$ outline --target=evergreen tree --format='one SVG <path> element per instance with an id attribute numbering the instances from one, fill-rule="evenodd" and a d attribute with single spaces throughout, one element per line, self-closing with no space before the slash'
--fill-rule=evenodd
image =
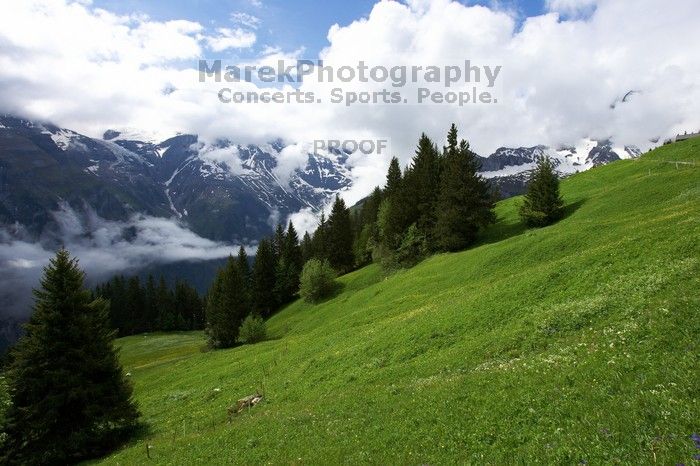
<path id="1" fill-rule="evenodd" d="M 149 274 L 147 278 L 146 285 L 144 291 L 144 300 L 146 320 L 147 324 L 146 325 L 145 331 L 153 331 L 158 330 L 158 318 L 157 295 L 157 289 L 155 284 L 155 280 L 152 274 Z"/>
<path id="2" fill-rule="evenodd" d="M 283 228 L 281 224 L 278 224 L 272 239 L 272 248 L 274 257 L 276 261 L 280 259 L 284 245 L 285 239 L 285 233 Z"/>
<path id="3" fill-rule="evenodd" d="M 384 192 L 388 197 L 395 193 L 401 184 L 402 178 L 401 167 L 400 169 L 399 161 L 397 157 L 392 157 L 386 178 L 386 184 Z"/>
<path id="4" fill-rule="evenodd" d="M 172 310 L 174 323 L 173 330 L 189 330 L 191 327 L 193 310 L 190 306 L 190 296 L 188 287 L 182 280 L 177 280 L 173 292 L 173 300 L 174 306 Z"/>
<path id="5" fill-rule="evenodd" d="M 243 320 L 250 312 L 246 302 L 246 284 L 237 260 L 230 256 L 225 267 L 220 269 L 209 293 L 206 311 L 206 329 L 210 346 L 217 348 L 224 348 L 232 346 L 236 343 L 240 326 Z"/>
<path id="6" fill-rule="evenodd" d="M 328 259 L 330 251 L 329 238 L 329 225 L 324 212 L 321 212 L 321 214 L 318 225 L 313 237 L 313 256 L 320 259 Z"/>
<path id="7" fill-rule="evenodd" d="M 120 336 L 129 335 L 129 330 L 127 327 L 130 316 L 127 315 L 126 290 L 126 283 L 123 276 L 116 276 L 113 280 L 108 288 L 107 295 L 103 296 L 110 301 L 110 314 L 111 328 L 115 329 Z"/>
<path id="8" fill-rule="evenodd" d="M 145 304 L 144 295 L 140 285 L 140 281 L 138 276 L 133 276 L 128 279 L 127 286 L 127 294 L 126 298 L 127 308 L 126 313 L 128 321 L 124 324 L 126 325 L 125 331 L 129 334 L 142 333 L 145 329 L 145 315 L 144 317 Z"/>
<path id="9" fill-rule="evenodd" d="M 412 160 L 412 164 L 404 179 L 404 196 L 400 204 L 409 214 L 405 223 L 405 228 L 415 222 L 418 228 L 426 238 L 431 238 L 436 222 L 436 206 L 440 182 L 440 157 L 436 145 L 423 133 L 419 140 L 415 155 Z"/>
<path id="10" fill-rule="evenodd" d="M 337 195 L 328 222 L 328 258 L 331 266 L 340 273 L 345 273 L 352 269 L 354 260 L 353 247 L 353 234 L 350 213 L 343 200 Z"/>
<path id="11" fill-rule="evenodd" d="M 156 299 L 158 314 L 158 328 L 165 331 L 174 329 L 175 325 L 175 320 L 172 312 L 173 304 L 173 298 L 163 276 L 160 276 L 159 283 L 156 292 Z"/>
<path id="12" fill-rule="evenodd" d="M 379 240 L 379 233 L 377 220 L 380 205 L 382 200 L 383 194 L 379 188 L 375 188 L 372 194 L 367 198 L 362 206 L 356 231 L 357 233 L 354 245 L 355 260 L 357 265 L 361 266 L 369 263 L 372 259 L 372 253 Z"/>
<path id="13" fill-rule="evenodd" d="M 130 335 L 147 331 L 164 331 L 200 329 L 204 328 L 204 311 L 202 301 L 195 289 L 183 281 L 177 280 L 173 291 L 167 285 L 162 275 L 157 286 L 152 275 L 148 275 L 145 286 L 141 286 L 137 277 L 132 277 L 126 280 L 121 276 L 117 276 L 105 284 L 96 286 L 95 295 L 110 302 L 110 320 L 112 328 L 119 331 L 120 336 Z"/>
<path id="14" fill-rule="evenodd" d="M 306 263 L 309 260 L 314 256 L 313 247 L 313 241 L 309 233 L 305 231 L 301 244 L 302 259 L 302 263 Z"/>
<path id="15" fill-rule="evenodd" d="M 283 304 L 289 302 L 297 292 L 299 287 L 299 277 L 301 273 L 302 265 L 302 252 L 298 240 L 298 236 L 292 223 L 290 220 L 287 231 L 284 237 L 284 241 L 280 257 L 277 264 L 276 279 L 276 292 L 279 304 Z"/>
<path id="16" fill-rule="evenodd" d="M 252 297 L 254 310 L 262 316 L 267 317 L 273 313 L 277 306 L 277 303 L 273 291 L 275 289 L 276 275 L 276 261 L 270 243 L 269 239 L 264 239 L 259 242 L 252 273 Z"/>
<path id="17" fill-rule="evenodd" d="M 188 295 L 188 300 L 191 318 L 190 329 L 195 330 L 200 330 L 205 328 L 205 321 L 206 321 L 203 301 L 194 287 L 187 285 Z"/>
<path id="18" fill-rule="evenodd" d="M 529 226 L 540 227 L 552 224 L 558 220 L 563 216 L 563 201 L 559 192 L 559 180 L 552 161 L 547 157 L 543 157 L 538 160 L 537 166 L 531 176 L 520 212 L 521 219 Z"/>
<path id="19" fill-rule="evenodd" d="M 303 265 L 302 261 L 303 261 L 302 253 L 297 233 L 292 222 L 290 221 L 287 229 L 283 251 L 283 255 L 289 259 L 289 261 L 295 268 L 300 275 L 301 269 Z"/>
<path id="20" fill-rule="evenodd" d="M 381 248 L 380 255 L 390 254 L 399 248 L 404 230 L 404 219 L 402 215 L 403 207 L 400 196 L 395 195 L 385 198 L 380 205 L 377 222 Z"/>
<path id="21" fill-rule="evenodd" d="M 444 149 L 444 155 L 445 159 L 459 155 L 458 154 L 458 133 L 456 125 L 452 123 L 450 128 L 448 131 L 447 140 L 448 144 Z"/>
<path id="22" fill-rule="evenodd" d="M 443 250 L 452 251 L 463 249 L 474 241 L 479 230 L 495 221 L 495 215 L 492 210 L 494 206 L 494 197 L 487 181 L 478 174 L 480 166 L 476 155 L 470 151 L 468 143 L 463 139 L 457 148 L 455 142 L 457 135 L 455 125 L 451 126 L 448 138 L 448 146 L 445 151 L 444 168 L 437 207 L 437 220 L 434 237 L 438 247 Z"/>
<path id="23" fill-rule="evenodd" d="M 11 404 L 6 414 L 4 429 L 6 436 L 2 457 L 3 464 L 67 464 L 103 454 L 126 439 L 137 426 L 138 412 L 131 399 L 132 392 L 120 366 L 113 345 L 114 332 L 109 328 L 108 303 L 99 298 L 91 302 L 90 292 L 83 288 L 84 274 L 66 250 L 60 250 L 45 269 L 40 288 L 35 291 L 35 303 L 32 317 L 26 327 L 26 333 L 14 349 L 12 364 L 7 374 L 9 379 Z"/>
<path id="24" fill-rule="evenodd" d="M 240 246 L 238 253 L 238 258 L 237 258 L 240 269 L 246 281 L 250 280 L 251 274 L 250 266 L 247 254 L 243 246 Z"/>

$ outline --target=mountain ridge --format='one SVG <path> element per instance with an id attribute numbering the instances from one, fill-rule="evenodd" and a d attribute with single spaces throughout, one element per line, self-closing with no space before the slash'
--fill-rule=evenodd
<path id="1" fill-rule="evenodd" d="M 40 236 L 61 199 L 77 210 L 84 210 L 85 204 L 106 220 L 125 220 L 129 214 L 140 213 L 162 217 L 174 217 L 185 222 L 196 234 L 214 240 L 249 244 L 272 232 L 274 218 L 282 220 L 288 215 L 306 207 L 317 210 L 337 193 L 351 185 L 351 178 L 344 154 L 307 154 L 306 163 L 289 175 L 288 182 L 281 180 L 275 171 L 280 153 L 284 147 L 279 140 L 261 147 L 252 145 L 243 146 L 224 140 L 208 146 L 200 142 L 196 135 L 179 134 L 157 143 L 120 137 L 122 133 L 112 130 L 105 131 L 103 140 L 92 138 L 49 124 L 37 123 L 12 117 L 0 117 L 0 175 L 5 174 L 0 185 L 0 222 L 6 225 L 18 223 L 26 227 L 35 238 Z M 50 190 L 42 190 L 36 183 L 37 179 L 51 183 Z M 73 193 L 66 189 L 70 184 L 77 189 Z M 121 190 L 122 196 L 115 195 L 114 190 Z M 26 181 L 21 187 L 16 180 Z"/>
<path id="2" fill-rule="evenodd" d="M 0 177 L 12 171 L 13 164 L 30 170 L 43 167 L 48 173 L 38 174 L 20 190 L 28 203 L 24 205 L 11 194 L 14 186 L 8 175 L 0 179 L 0 224 L 21 224 L 36 238 L 41 236 L 59 202 L 63 201 L 84 212 L 86 205 L 106 220 L 122 220 L 134 213 L 177 218 L 200 236 L 214 240 L 250 244 L 271 233 L 274 223 L 303 208 L 319 211 L 334 195 L 352 186 L 352 175 L 347 165 L 348 154 L 336 151 L 323 154 L 308 153 L 283 181 L 277 166 L 285 146 L 281 139 L 262 145 L 241 145 L 225 139 L 210 143 L 201 142 L 197 135 L 179 133 L 169 136 L 132 129 L 104 131 L 102 139 L 91 138 L 69 129 L 10 116 L 0 116 Z M 634 146 L 613 146 L 612 142 L 583 139 L 574 146 L 552 148 L 542 145 L 515 148 L 501 147 L 487 157 L 480 156 L 482 176 L 491 180 L 504 198 L 521 194 L 538 157 L 551 157 L 560 175 L 565 176 L 613 161 L 638 156 L 641 152 Z M 42 177 L 47 179 L 58 196 L 41 189 Z M 22 152 L 36 158 L 29 164 L 16 158 Z M 87 188 L 85 193 L 64 189 L 69 185 Z M 51 165 L 67 173 L 62 177 L 51 172 Z M 27 212 L 27 205 L 34 207 L 34 212 Z M 68 172 L 79 180 L 70 181 Z"/>

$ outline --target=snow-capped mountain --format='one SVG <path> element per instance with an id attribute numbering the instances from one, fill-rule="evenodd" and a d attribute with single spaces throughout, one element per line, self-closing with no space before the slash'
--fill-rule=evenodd
<path id="1" fill-rule="evenodd" d="M 136 213 L 160 217 L 175 217 L 202 237 L 236 243 L 253 242 L 270 233 L 275 222 L 305 207 L 320 208 L 336 193 L 350 186 L 351 181 L 346 154 L 306 154 L 306 159 L 288 174 L 277 168 L 283 146 L 280 140 L 260 146 L 242 146 L 227 140 L 205 145 L 196 135 L 180 134 L 164 139 L 157 135 L 133 131 L 106 130 L 102 139 L 88 137 L 64 128 L 5 116 L 0 118 L 0 224 L 19 225 L 36 238 L 43 236 L 54 227 L 52 214 L 61 205 L 68 205 L 77 212 L 94 214 L 106 220 L 123 220 Z"/>
<path id="2" fill-rule="evenodd" d="M 282 169 L 284 144 L 278 140 L 259 146 L 238 144 L 228 140 L 206 143 L 195 135 L 179 134 L 170 136 L 134 130 L 107 130 L 101 138 L 92 138 L 51 124 L 34 122 L 0 115 L 0 225 L 20 227 L 35 239 L 49 235 L 57 226 L 53 213 L 68 206 L 75 211 L 109 220 L 124 220 L 137 213 L 158 217 L 174 218 L 199 235 L 210 239 L 249 244 L 270 233 L 274 224 L 306 206 L 317 210 L 338 192 L 349 187 L 351 182 L 347 153 L 301 154 L 291 169 Z M 576 146 L 553 148 L 544 146 L 501 148 L 482 160 L 482 174 L 493 181 L 505 198 L 523 192 L 529 173 L 540 156 L 551 157 L 562 177 L 619 159 L 638 156 L 639 150 L 633 146 L 616 147 L 609 141 L 581 140 Z"/>
<path id="3" fill-rule="evenodd" d="M 636 146 L 626 146 L 616 147 L 609 141 L 599 141 L 588 139 L 584 139 L 574 146 L 560 147 L 556 149 L 541 145 L 530 147 L 509 148 L 501 147 L 492 154 L 481 159 L 482 164 L 481 171 L 483 176 L 491 180 L 499 189 L 503 198 L 523 193 L 531 170 L 535 168 L 538 159 L 545 156 L 551 158 L 560 176 L 566 176 L 617 160 L 637 157 L 641 153 Z"/>

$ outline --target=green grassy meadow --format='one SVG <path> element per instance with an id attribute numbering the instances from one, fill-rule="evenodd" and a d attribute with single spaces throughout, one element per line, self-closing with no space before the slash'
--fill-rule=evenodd
<path id="1" fill-rule="evenodd" d="M 618 162 L 570 177 L 561 184 L 568 216 L 551 227 L 528 231 L 519 224 L 516 197 L 497 204 L 498 222 L 477 246 L 464 252 L 434 256 L 411 269 L 384 276 L 376 264 L 339 278 L 344 288 L 335 298 L 315 306 L 297 300 L 268 321 L 269 341 L 228 350 L 206 351 L 203 333 L 149 334 L 118 339 L 123 364 L 135 386 L 135 396 L 148 427 L 141 437 L 101 461 L 111 464 L 333 464 L 337 463 L 418 464 L 470 463 L 475 464 L 693 464 L 697 450 L 689 436 L 700 429 L 700 139 L 665 146 L 634 160 Z M 265 393 L 265 401 L 227 422 L 227 407 L 257 390 Z M 676 166 L 668 161 L 694 162 Z"/>

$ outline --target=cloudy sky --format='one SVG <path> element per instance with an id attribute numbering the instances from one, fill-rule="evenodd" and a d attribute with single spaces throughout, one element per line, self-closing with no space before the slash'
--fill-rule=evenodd
<path id="1" fill-rule="evenodd" d="M 498 147 L 572 144 L 583 138 L 612 139 L 616 145 L 635 144 L 646 150 L 650 140 L 700 128 L 700 2 L 696 0 L 492 0 L 458 2 L 445 0 L 369 1 L 200 0 L 196 1 L 153 0 L 5 0 L 0 17 L 0 112 L 48 121 L 99 138 L 106 129 L 132 128 L 166 137 L 179 132 L 199 134 L 206 142 L 224 138 L 240 143 L 261 143 L 280 138 L 290 145 L 281 155 L 280 170 L 291 171 L 306 160 L 305 144 L 316 139 L 389 139 L 391 152 L 383 155 L 356 154 L 350 159 L 354 187 L 344 195 L 351 204 L 382 182 L 390 154 L 407 163 L 421 131 L 441 142 L 449 123 L 455 122 L 477 152 L 486 156 Z M 298 59 L 319 60 L 335 68 L 364 61 L 371 66 L 456 64 L 468 60 L 481 65 L 500 66 L 497 105 L 413 105 L 270 104 L 252 105 L 222 104 L 216 96 L 223 84 L 199 81 L 198 60 L 219 58 L 230 64 L 258 65 Z M 177 224 L 161 219 L 139 218 L 131 220 L 145 238 L 143 244 L 120 244 L 109 260 L 100 255 L 122 225 L 102 221 L 96 240 L 69 242 L 84 259 L 84 265 L 110 263 L 120 270 L 134 267 L 163 250 L 177 255 L 167 260 L 225 256 L 232 247 L 197 238 Z M 5 242 L 0 248 L 1 263 L 35 276 L 51 252 L 38 245 Z M 233 91 L 292 90 L 296 87 L 255 82 L 231 83 Z M 325 95 L 333 85 L 309 77 L 297 88 Z M 383 82 L 353 83 L 352 90 L 376 91 L 390 86 Z M 294 217 L 301 230 L 314 224 L 307 212 Z M 27 276 L 0 276 L 3 283 L 28 283 Z M 0 304 L 16 300 L 0 293 Z M 624 102 L 620 101 L 629 91 L 636 91 Z M 58 212 L 70 221 L 71 212 Z M 401 91 L 415 91 L 411 84 Z"/>
<path id="2" fill-rule="evenodd" d="M 499 146 L 570 143 L 582 137 L 613 137 L 617 143 L 645 145 L 650 138 L 669 136 L 675 132 L 700 127 L 700 3 L 695 0 L 535 0 L 524 2 L 463 2 L 412 0 L 405 2 L 290 2 L 257 0 L 180 2 L 166 1 L 114 1 L 27 0 L 5 3 L 0 21 L 0 111 L 44 119 L 97 137 L 107 128 L 133 127 L 164 133 L 195 132 L 209 138 L 226 137 L 242 142 L 257 142 L 279 137 L 290 143 L 330 136 L 356 139 L 369 134 L 391 138 L 393 150 L 405 161 L 422 130 L 439 139 L 453 120 L 479 153 L 486 155 Z M 371 64 L 438 64 L 470 59 L 501 66 L 502 99 L 499 105 L 460 106 L 453 105 L 365 106 L 323 105 L 230 105 L 219 103 L 216 94 L 222 84 L 198 82 L 196 69 L 199 58 L 220 58 L 235 63 L 272 63 L 278 58 L 319 59 L 336 66 L 364 61 Z M 641 91 L 623 105 L 610 106 L 631 90 Z M 301 86 L 308 90 L 326 88 L 310 79 Z M 239 89 L 251 89 L 256 84 L 238 83 Z"/>

